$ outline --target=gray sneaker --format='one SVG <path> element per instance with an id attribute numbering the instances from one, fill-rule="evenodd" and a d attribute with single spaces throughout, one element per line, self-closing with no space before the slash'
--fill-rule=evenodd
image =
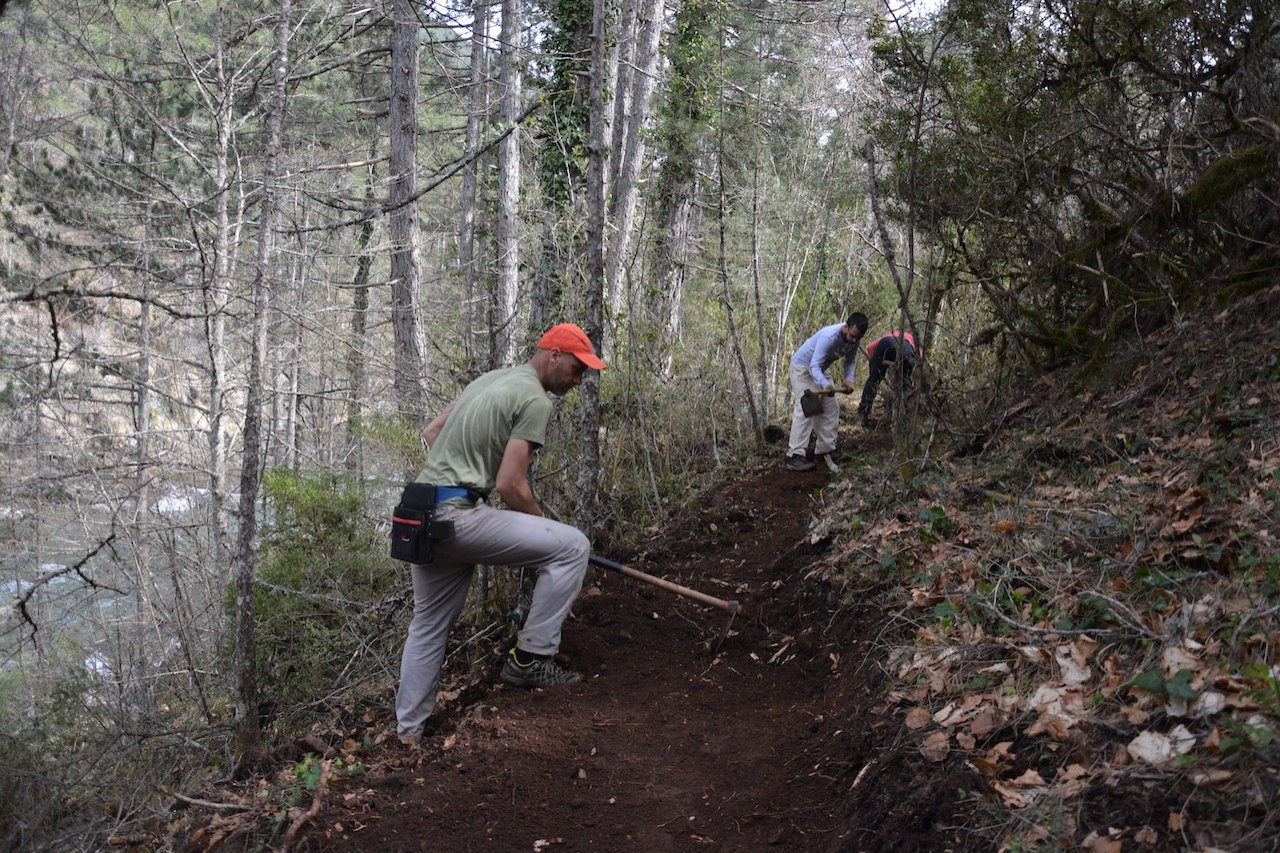
<path id="1" fill-rule="evenodd" d="M 564 668 L 551 659 L 538 660 L 528 666 L 521 666 L 515 660 L 513 655 L 508 654 L 499 677 L 501 681 L 509 685 L 526 688 L 543 688 L 580 682 L 582 678 L 580 674 Z"/>
<path id="2" fill-rule="evenodd" d="M 785 465 L 788 469 L 794 471 L 809 471 L 815 469 L 815 463 L 807 459 L 801 455 L 792 455 L 787 458 Z"/>

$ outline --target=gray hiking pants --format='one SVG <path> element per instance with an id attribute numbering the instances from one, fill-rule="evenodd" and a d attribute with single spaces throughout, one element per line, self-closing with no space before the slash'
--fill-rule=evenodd
<path id="1" fill-rule="evenodd" d="M 434 561 L 427 565 L 410 564 L 414 595 L 414 610 L 402 656 L 399 686 L 396 699 L 397 731 L 401 737 L 420 737 L 426 722 L 436 704 L 439 676 L 445 655 L 448 634 L 466 602 L 476 564 L 538 568 L 538 574 L 527 619 L 517 637 L 517 646 L 524 651 L 545 655 L 554 654 L 559 648 L 562 625 L 579 591 L 587 569 L 591 545 L 584 534 L 572 526 L 541 517 L 492 507 L 484 503 L 469 508 L 447 505 L 438 507 L 436 518 L 455 522 L 455 540 L 437 544 Z"/>
<path id="2" fill-rule="evenodd" d="M 808 365 L 791 363 L 789 373 L 791 390 L 795 399 L 789 441 L 789 455 L 806 455 L 811 434 L 816 432 L 815 455 L 826 454 L 834 450 L 837 438 L 839 414 L 839 404 L 834 395 L 820 397 L 823 411 L 811 417 L 806 417 L 801 407 L 801 397 L 806 389 L 821 390 L 809 372 Z"/>

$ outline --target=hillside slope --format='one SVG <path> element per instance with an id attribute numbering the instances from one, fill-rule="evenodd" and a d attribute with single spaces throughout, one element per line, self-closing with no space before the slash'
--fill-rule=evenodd
<path id="1" fill-rule="evenodd" d="M 492 665 L 472 684 L 448 684 L 443 711 L 423 751 L 406 751 L 387 737 L 388 709 L 371 701 L 324 725 L 253 792 L 206 793 L 258 804 L 236 815 L 193 814 L 169 827 L 173 847 L 243 849 L 267 840 L 313 850 L 752 850 L 774 845 L 803 850 L 1274 849 L 1277 837 L 1280 559 L 1277 555 L 1280 386 L 1280 287 L 1228 309 L 1196 316 L 1117 351 L 1100 383 L 1077 389 L 1069 372 L 1048 376 L 1008 405 L 987 432 L 982 453 L 916 462 L 913 481 L 903 484 L 885 432 L 846 428 L 844 474 L 786 473 L 774 458 L 752 463 L 730 481 L 690 501 L 640 554 L 608 556 L 745 605 L 718 656 L 706 649 L 723 625 L 723 614 L 625 578 L 593 574 L 566 628 L 563 652 L 588 679 L 563 690 L 528 693 L 498 686 Z"/>

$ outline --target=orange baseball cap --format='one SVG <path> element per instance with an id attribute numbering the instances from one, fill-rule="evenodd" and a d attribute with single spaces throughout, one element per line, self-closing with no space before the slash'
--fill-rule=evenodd
<path id="1" fill-rule="evenodd" d="M 557 349 L 575 356 L 591 369 L 602 370 L 607 366 L 597 356 L 593 346 L 586 334 L 579 326 L 571 323 L 561 323 L 550 328 L 538 342 L 539 349 Z"/>

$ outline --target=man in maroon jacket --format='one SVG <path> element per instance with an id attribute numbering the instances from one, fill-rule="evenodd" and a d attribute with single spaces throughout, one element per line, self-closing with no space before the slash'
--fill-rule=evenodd
<path id="1" fill-rule="evenodd" d="M 894 330 L 882 336 L 867 346 L 866 350 L 869 361 L 868 377 L 864 385 L 858 410 L 862 418 L 864 425 L 868 422 L 878 386 L 888 369 L 888 366 L 900 362 L 903 381 L 909 381 L 917 358 L 916 343 L 912 333 L 902 330 Z"/>

